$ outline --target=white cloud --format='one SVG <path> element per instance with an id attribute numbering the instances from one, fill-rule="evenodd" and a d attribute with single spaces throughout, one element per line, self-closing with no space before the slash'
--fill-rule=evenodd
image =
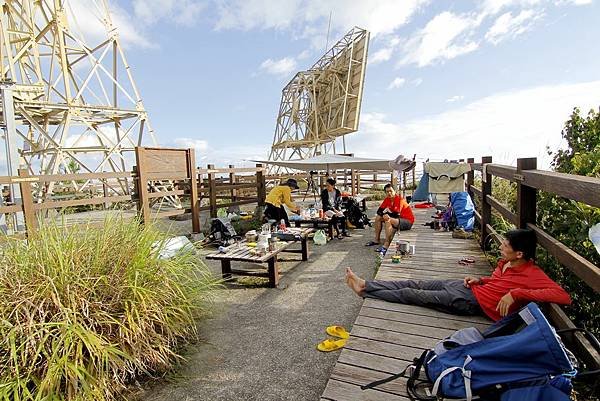
<path id="1" fill-rule="evenodd" d="M 406 80 L 405 78 L 396 77 L 389 85 L 387 90 L 396 89 L 401 87 L 405 84 Z"/>
<path id="2" fill-rule="evenodd" d="M 146 25 L 151 25 L 161 20 L 169 20 L 179 24 L 188 26 L 194 24 L 197 20 L 201 12 L 206 8 L 206 4 L 193 0 L 133 0 L 133 7 L 136 19 Z"/>
<path id="3" fill-rule="evenodd" d="M 556 150 L 561 144 L 561 129 L 575 106 L 580 107 L 585 114 L 590 108 L 599 108 L 600 80 L 584 83 L 537 87 L 492 95 L 447 112 L 415 119 L 400 123 L 390 121 L 388 117 L 379 113 L 362 113 L 360 131 L 346 138 L 347 147 L 359 156 L 378 157 L 382 158 L 415 153 L 420 157 L 438 160 L 493 155 L 497 162 L 514 164 L 517 157 L 539 157 L 538 166 L 547 167 L 549 159 L 545 152 L 546 145 Z"/>
<path id="4" fill-rule="evenodd" d="M 406 64 L 416 64 L 421 67 L 451 59 L 463 54 L 471 52 L 478 48 L 478 43 L 472 39 L 474 29 L 480 24 L 481 20 L 474 16 L 454 14 L 446 11 L 439 14 L 429 21 L 425 27 L 410 38 L 404 46 L 405 55 L 400 62 L 401 65 Z"/>
<path id="5" fill-rule="evenodd" d="M 572 4 L 577 6 L 588 5 L 593 3 L 593 0 L 559 0 L 554 4 L 558 5 L 567 4 Z"/>
<path id="6" fill-rule="evenodd" d="M 493 25 L 486 34 L 485 38 L 493 44 L 497 44 L 508 38 L 513 38 L 531 29 L 534 23 L 544 15 L 540 12 L 536 12 L 532 10 L 523 10 L 517 15 L 513 16 L 511 12 L 505 13 L 498 17 Z"/>
<path id="7" fill-rule="evenodd" d="M 286 57 L 278 60 L 268 59 L 262 62 L 259 69 L 269 74 L 280 76 L 287 76 L 296 71 L 298 67 L 295 59 L 291 57 Z"/>
<path id="8" fill-rule="evenodd" d="M 423 80 L 422 78 L 417 78 L 411 81 L 411 83 L 416 87 L 420 86 L 422 84 Z"/>
<path id="9" fill-rule="evenodd" d="M 218 20 L 216 24 L 216 29 L 279 29 L 292 28 L 307 37 L 311 37 L 318 33 L 326 32 L 330 13 L 332 13 L 332 37 L 336 37 L 340 32 L 345 32 L 355 25 L 370 30 L 373 35 L 389 33 L 408 22 L 411 16 L 424 4 L 430 0 L 406 0 L 402 1 L 392 0 L 358 1 L 332 0 L 231 0 L 217 2 Z M 320 46 L 324 46 L 324 39 Z"/>
<path id="10" fill-rule="evenodd" d="M 104 40 L 110 36 L 102 21 L 105 17 L 103 7 L 99 6 L 98 2 L 91 0 L 78 0 L 65 3 L 70 28 L 79 36 L 84 38 L 87 44 L 94 48 L 96 43 Z M 112 1 L 109 6 L 110 14 L 113 25 L 116 27 L 119 37 L 124 44 L 145 47 L 153 47 L 152 43 L 140 30 L 133 22 L 135 20 L 124 10 Z"/>
<path id="11" fill-rule="evenodd" d="M 305 50 L 303 50 L 296 58 L 299 60 L 303 60 L 309 58 L 311 55 L 311 51 L 307 49 Z"/>
<path id="12" fill-rule="evenodd" d="M 204 152 L 208 150 L 208 142 L 205 140 L 191 138 L 185 137 L 181 137 L 176 139 L 175 137 L 174 142 L 177 147 L 184 148 L 194 148 L 196 152 Z"/>
<path id="13" fill-rule="evenodd" d="M 390 60 L 393 54 L 397 49 L 399 44 L 401 43 L 401 39 L 397 36 L 387 35 L 382 36 L 384 43 L 382 47 L 375 51 L 369 56 L 368 60 L 369 64 L 373 65 L 381 63 Z M 375 43 L 381 42 L 379 39 Z"/>
<path id="14" fill-rule="evenodd" d="M 171 143 L 167 143 L 166 146 L 172 146 L 180 148 L 195 148 L 196 164 L 200 166 L 205 166 L 208 164 L 213 164 L 217 167 L 226 167 L 231 164 L 237 167 L 252 167 L 257 163 L 249 160 L 266 160 L 268 156 L 268 151 L 270 148 L 270 144 L 255 143 L 248 145 L 237 145 L 233 144 L 217 148 L 210 146 L 207 140 L 186 137 L 174 138 Z"/>
<path id="15" fill-rule="evenodd" d="M 378 50 L 371 55 L 368 59 L 368 62 L 373 65 L 376 64 L 390 60 L 394 49 L 391 47 L 387 47 Z"/>
<path id="16" fill-rule="evenodd" d="M 191 26 L 197 22 L 199 16 L 207 5 L 197 0 L 133 0 L 133 15 L 114 1 L 108 2 L 111 17 L 113 24 L 117 29 L 120 39 L 124 44 L 148 48 L 148 47 L 156 47 L 148 32 L 150 27 L 161 21 L 172 22 L 179 25 Z M 65 3 L 71 28 L 80 35 L 91 41 L 92 45 L 96 42 L 106 39 L 109 35 L 102 22 L 104 11 L 102 3 L 94 0 L 72 0 Z"/>
<path id="17" fill-rule="evenodd" d="M 525 8 L 529 8 L 540 5 L 545 2 L 543 0 L 485 0 L 481 7 L 483 14 L 488 15 L 493 15 L 497 14 L 503 10 L 510 7 Z"/>
<path id="18" fill-rule="evenodd" d="M 462 95 L 455 95 L 450 98 L 446 99 L 446 102 L 451 103 L 463 100 L 464 98 L 464 96 Z"/>

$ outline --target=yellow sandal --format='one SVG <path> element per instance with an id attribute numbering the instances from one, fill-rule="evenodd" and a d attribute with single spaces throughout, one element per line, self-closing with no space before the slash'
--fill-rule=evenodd
<path id="1" fill-rule="evenodd" d="M 325 352 L 329 352 L 334 351 L 340 349 L 344 347 L 347 340 L 345 339 L 334 340 L 332 339 L 327 339 L 317 345 L 317 349 L 320 351 Z"/>
<path id="2" fill-rule="evenodd" d="M 351 336 L 350 335 L 342 326 L 337 326 L 333 325 L 335 326 L 330 326 L 326 328 L 326 333 L 330 335 L 330 336 L 337 337 L 343 339 L 347 339 Z"/>

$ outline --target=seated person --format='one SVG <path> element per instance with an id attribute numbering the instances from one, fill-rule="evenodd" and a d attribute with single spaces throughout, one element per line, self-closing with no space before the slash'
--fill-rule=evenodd
<path id="1" fill-rule="evenodd" d="M 265 198 L 266 206 L 264 213 L 265 218 L 276 220 L 278 225 L 281 220 L 285 221 L 286 226 L 289 226 L 289 219 L 285 209 L 284 204 L 294 212 L 299 214 L 299 208 L 292 202 L 291 193 L 292 189 L 299 189 L 296 179 L 290 178 L 285 182 L 273 188 Z"/>
<path id="2" fill-rule="evenodd" d="M 344 236 L 346 237 L 350 237 L 346 230 L 346 217 L 341 210 L 341 205 L 342 201 L 341 192 L 335 187 L 336 181 L 335 179 L 330 177 L 326 181 L 326 186 L 321 193 L 321 200 L 323 209 L 331 220 L 337 234 L 337 238 L 340 239 Z M 340 234 L 338 225 L 341 225 L 342 232 Z"/>
<path id="3" fill-rule="evenodd" d="M 470 315 L 484 314 L 496 321 L 530 302 L 551 302 L 561 304 L 571 304 L 570 295 L 547 276 L 533 261 L 536 247 L 536 238 L 533 230 L 519 229 L 506 232 L 506 238 L 502 243 L 500 249 L 502 258 L 491 276 L 479 278 L 467 277 L 463 280 L 401 281 L 366 281 L 355 275 L 349 267 L 346 270 L 346 282 L 359 296 L 380 299 L 393 302 L 423 306 L 455 314 Z"/>
<path id="4" fill-rule="evenodd" d="M 386 197 L 383 201 L 378 209 L 375 219 L 375 240 L 367 243 L 366 246 L 378 245 L 382 244 L 380 239 L 382 228 L 385 228 L 385 243 L 375 250 L 384 254 L 392 241 L 396 230 L 409 230 L 411 229 L 415 219 L 411 208 L 401 195 L 397 194 L 391 184 L 386 184 L 384 190 L 386 193 Z"/>

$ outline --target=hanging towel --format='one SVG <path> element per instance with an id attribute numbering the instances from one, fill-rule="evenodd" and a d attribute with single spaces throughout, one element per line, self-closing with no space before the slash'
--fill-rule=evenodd
<path id="1" fill-rule="evenodd" d="M 466 163 L 429 162 L 425 166 L 425 172 L 427 172 L 429 176 L 429 193 L 439 193 L 464 192 L 464 173 L 465 173 L 471 170 L 470 164 Z"/>

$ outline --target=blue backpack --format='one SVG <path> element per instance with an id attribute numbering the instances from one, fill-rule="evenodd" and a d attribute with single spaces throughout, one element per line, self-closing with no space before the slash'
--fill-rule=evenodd
<path id="1" fill-rule="evenodd" d="M 438 343 L 434 349 L 426 351 L 402 372 L 361 387 L 365 390 L 400 377 L 408 377 L 407 392 L 411 400 L 430 400 L 449 399 L 503 401 L 569 401 L 572 388 L 571 380 L 577 375 L 577 361 L 571 352 L 564 347 L 557 333 L 534 302 L 495 323 L 482 333 L 474 328 L 459 330 L 450 337 Z M 600 345 L 590 332 L 585 332 L 589 340 L 600 349 Z M 596 375 L 600 371 L 591 371 L 584 375 Z"/>

